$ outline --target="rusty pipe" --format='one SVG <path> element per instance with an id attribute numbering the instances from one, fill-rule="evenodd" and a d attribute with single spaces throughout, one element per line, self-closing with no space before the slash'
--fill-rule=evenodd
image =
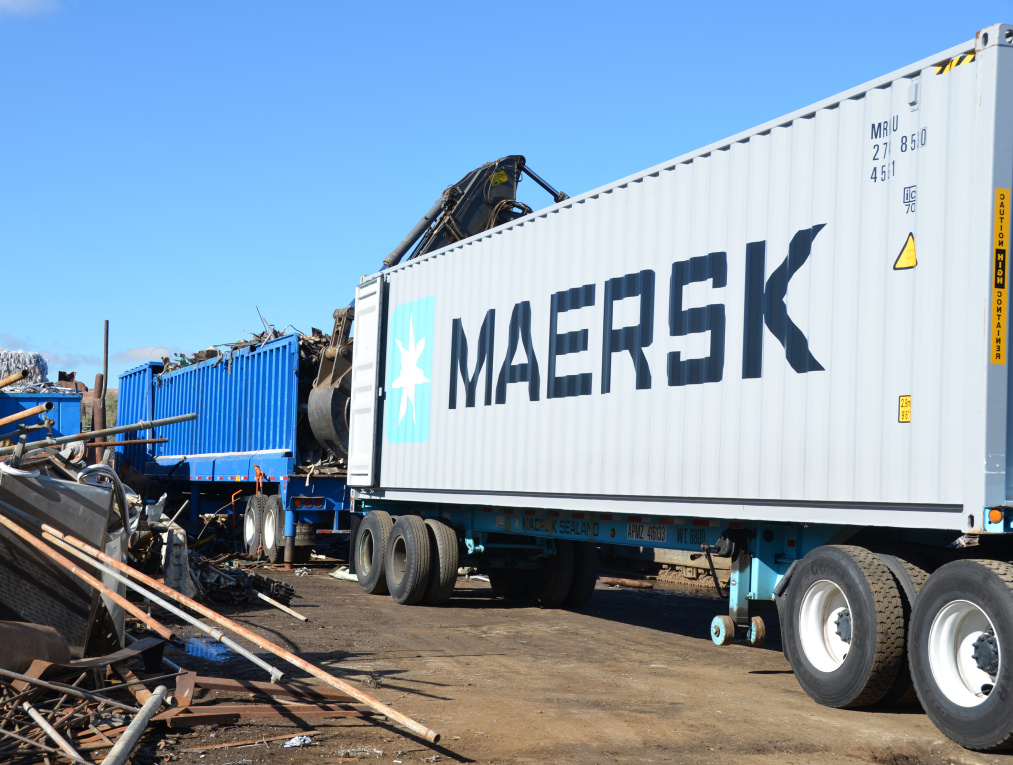
<path id="1" fill-rule="evenodd" d="M 55 421 L 51 419 L 46 419 L 39 423 L 28 426 L 19 426 L 19 430 L 6 433 L 0 435 L 0 441 L 5 441 L 15 439 L 24 434 L 47 428 L 51 428 L 55 426 Z"/>
<path id="2" fill-rule="evenodd" d="M 222 643 L 269 673 L 272 682 L 279 682 L 283 676 L 282 672 L 234 641 L 220 630 L 213 628 L 151 592 L 122 574 L 106 563 L 94 560 L 85 553 L 43 530 L 43 537 L 80 559 L 95 566 L 104 573 L 114 578 L 150 601 L 191 624 L 217 641 Z"/>
<path id="3" fill-rule="evenodd" d="M 88 585 L 109 598 L 169 642 L 175 642 L 176 638 L 173 632 L 155 620 L 138 607 L 82 569 L 58 552 L 0 513 L 0 524 L 15 534 L 40 552 L 72 573 Z M 6 509 L 11 507 L 5 503 L 0 502 Z M 26 517 L 21 512 L 17 511 L 18 515 Z"/>
<path id="4" fill-rule="evenodd" d="M 152 429 L 160 426 L 189 421 L 197 418 L 196 413 L 186 414 L 150 421 L 141 421 L 132 424 L 55 438 L 51 438 L 33 442 L 26 447 L 28 451 L 80 441 L 89 441 L 101 437 L 140 430 Z M 0 456 L 6 456 L 14 453 L 16 447 L 0 447 Z"/>
<path id="5" fill-rule="evenodd" d="M 23 369 L 7 377 L 0 380 L 0 389 L 19 381 L 29 376 L 29 369 Z"/>
<path id="6" fill-rule="evenodd" d="M 26 410 L 24 410 L 0 419 L 0 426 L 27 419 L 35 415 L 50 411 L 54 408 L 54 404 L 51 400 L 44 403 Z"/>
<path id="7" fill-rule="evenodd" d="M 102 551 L 51 526 L 31 519 L 38 524 L 48 538 L 59 540 L 120 571 L 129 577 L 170 598 L 239 635 L 292 665 L 307 672 L 368 706 L 377 713 L 385 716 L 433 743 L 439 742 L 440 734 L 413 720 L 360 690 L 346 683 L 252 631 L 223 616 L 156 580 L 107 555 Z M 19 516 L 23 514 L 15 510 Z"/>

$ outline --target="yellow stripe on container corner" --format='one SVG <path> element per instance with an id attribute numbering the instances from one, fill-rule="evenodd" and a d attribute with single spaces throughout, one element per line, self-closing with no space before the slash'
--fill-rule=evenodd
<path id="1" fill-rule="evenodd" d="M 936 67 L 935 72 L 936 75 L 946 74 L 956 67 L 974 61 L 975 57 L 975 53 L 973 51 L 972 53 L 964 54 L 957 56 L 942 64 Z"/>
<path id="2" fill-rule="evenodd" d="M 1006 277 L 1007 245 L 1009 226 L 1009 211 L 1010 189 L 995 188 L 994 220 L 993 281 L 992 316 L 990 363 L 1005 366 L 1006 329 L 1007 323 L 1007 281 Z"/>

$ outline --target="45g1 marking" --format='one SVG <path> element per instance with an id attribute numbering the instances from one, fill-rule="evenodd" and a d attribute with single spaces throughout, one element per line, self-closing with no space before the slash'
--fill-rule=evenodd
<path id="1" fill-rule="evenodd" d="M 895 175 L 895 162 L 891 160 L 890 162 L 874 167 L 870 176 L 870 179 L 876 182 L 887 180 Z"/>

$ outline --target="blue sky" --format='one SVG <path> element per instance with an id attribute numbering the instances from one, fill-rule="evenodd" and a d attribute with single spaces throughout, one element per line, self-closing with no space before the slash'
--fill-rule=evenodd
<path id="1" fill-rule="evenodd" d="M 52 370 L 73 370 L 90 386 L 101 366 L 102 319 L 110 319 L 110 377 L 158 355 L 238 340 L 262 329 L 257 309 L 274 325 L 330 331 L 332 309 L 348 304 L 360 275 L 373 271 L 446 187 L 483 162 L 518 152 L 549 182 L 573 196 L 751 127 L 970 39 L 980 27 L 1013 19 L 1013 2 L 832 3 L 520 2 L 129 2 L 73 0 L 0 0 L 0 259 L 5 308 L 0 347 L 43 352 Z M 551 200 L 528 180 L 518 196 L 536 209 Z"/>

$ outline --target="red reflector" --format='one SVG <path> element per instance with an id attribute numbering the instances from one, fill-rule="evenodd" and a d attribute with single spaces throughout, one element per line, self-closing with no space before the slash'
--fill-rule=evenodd
<path id="1" fill-rule="evenodd" d="M 551 517 L 559 517 L 561 512 L 557 511 L 550 511 L 552 510 L 548 511 L 548 515 Z"/>
<path id="2" fill-rule="evenodd" d="M 666 517 L 662 517 L 658 519 L 658 522 L 662 524 L 674 524 L 674 519 L 672 518 Z"/>
<path id="3" fill-rule="evenodd" d="M 1003 518 L 1003 512 L 1001 508 L 992 508 L 989 512 L 989 521 L 994 524 L 1002 522 Z"/>
<path id="4" fill-rule="evenodd" d="M 796 545 L 796 541 L 794 540 L 787 540 L 787 543 L 786 543 L 788 547 L 795 547 Z"/>
<path id="5" fill-rule="evenodd" d="M 532 516 L 536 514 L 536 511 L 532 509 L 525 509 L 524 512 L 525 515 Z"/>
<path id="6" fill-rule="evenodd" d="M 314 506 L 317 508 L 322 508 L 324 505 L 324 501 L 325 500 L 318 498 L 314 500 Z"/>
<path id="7" fill-rule="evenodd" d="M 614 517 L 610 514 L 604 514 L 600 516 L 600 520 L 605 521 L 612 521 Z"/>
<path id="8" fill-rule="evenodd" d="M 708 520 L 704 519 L 693 519 L 692 525 L 697 526 L 709 526 L 710 524 Z"/>
<path id="9" fill-rule="evenodd" d="M 639 523 L 641 523 L 643 519 L 642 520 L 642 516 L 637 516 L 631 515 L 627 518 L 628 522 Z"/>
<path id="10" fill-rule="evenodd" d="M 743 527 L 743 523 L 738 521 L 733 521 L 729 523 L 729 527 L 732 528 L 741 528 Z"/>
<path id="11" fill-rule="evenodd" d="M 573 519 L 584 519 L 585 516 L 584 513 L 576 513 L 576 512 L 571 514 Z"/>

